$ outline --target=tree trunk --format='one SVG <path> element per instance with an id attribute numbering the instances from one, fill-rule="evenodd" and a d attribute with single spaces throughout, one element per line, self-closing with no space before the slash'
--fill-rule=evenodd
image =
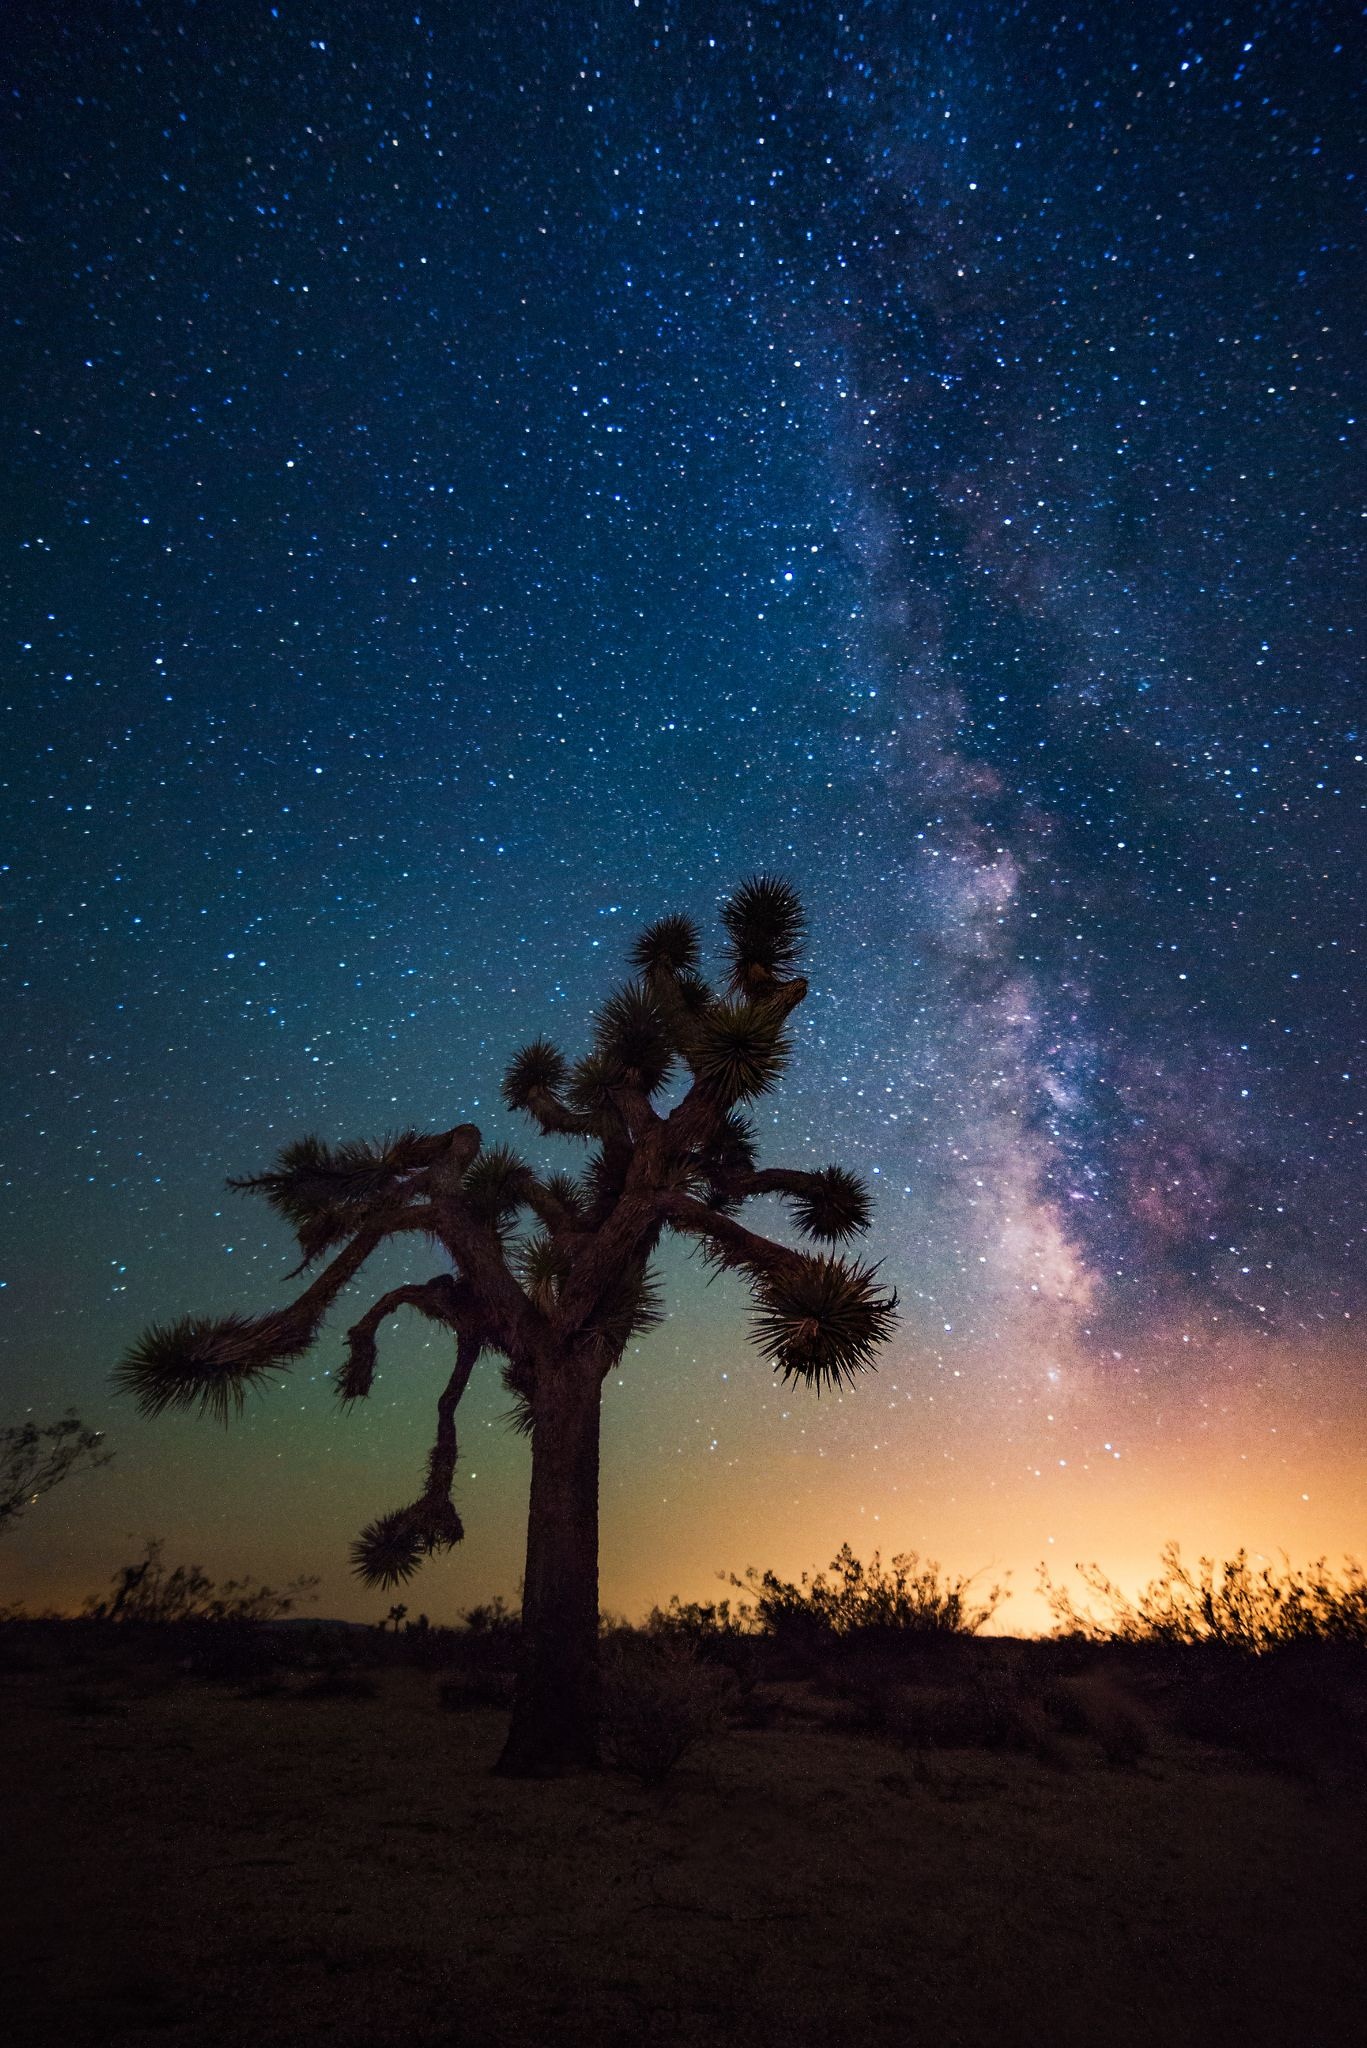
<path id="1" fill-rule="evenodd" d="M 496 1768 L 501 1775 L 551 1778 L 569 1770 L 594 1768 L 598 1760 L 598 1504 L 601 1377 L 595 1365 L 567 1358 L 544 1372 L 535 1399 L 527 1553 L 523 1597 L 521 1655 L 510 1733 Z"/>

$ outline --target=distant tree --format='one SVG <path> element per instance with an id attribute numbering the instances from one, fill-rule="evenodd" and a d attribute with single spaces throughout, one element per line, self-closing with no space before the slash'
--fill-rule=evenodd
<path id="1" fill-rule="evenodd" d="M 580 1174 L 541 1174 L 503 1145 L 485 1146 L 476 1126 L 333 1147 L 312 1136 L 290 1143 L 270 1170 L 233 1185 L 260 1192 L 294 1228 L 306 1268 L 328 1254 L 330 1262 L 292 1305 L 259 1317 L 190 1318 L 151 1327 L 123 1359 L 115 1378 L 148 1415 L 193 1407 L 226 1421 L 250 1388 L 312 1347 L 331 1305 L 381 1242 L 408 1233 L 440 1246 L 455 1270 L 386 1292 L 351 1328 L 337 1392 L 348 1403 L 371 1392 L 380 1323 L 409 1306 L 454 1335 L 456 1365 L 440 1398 L 426 1484 L 416 1501 L 373 1520 L 354 1545 L 354 1569 L 369 1585 L 394 1586 L 464 1533 L 450 1496 L 457 1456 L 456 1409 L 482 1351 L 500 1353 L 516 1426 L 531 1434 L 532 1462 L 519 1676 L 512 1722 L 499 1767 L 509 1775 L 547 1775 L 597 1761 L 600 1388 L 632 1337 L 660 1321 L 660 1291 L 650 1261 L 666 1231 L 694 1241 L 712 1267 L 741 1273 L 752 1297 L 751 1339 L 781 1375 L 819 1390 L 854 1380 L 895 1326 L 895 1297 L 879 1288 L 875 1269 L 828 1248 L 866 1230 L 872 1211 L 863 1183 L 839 1165 L 812 1171 L 760 1167 L 744 1106 L 772 1090 L 791 1056 L 788 1021 L 808 989 L 796 970 L 804 935 L 803 908 L 787 882 L 760 876 L 743 884 L 723 907 L 728 985 L 718 993 L 700 975 L 700 933 L 687 916 L 669 915 L 642 932 L 631 955 L 636 977 L 613 992 L 597 1015 L 591 1049 L 574 1064 L 541 1037 L 515 1054 L 503 1081 L 503 1101 L 546 1135 L 578 1140 L 592 1149 Z M 815 1250 L 797 1250 L 750 1231 L 736 1215 L 749 1197 L 777 1194 Z M 659 1098 L 677 1080 L 673 1108 Z"/>
<path id="2" fill-rule="evenodd" d="M 77 1472 L 95 1470 L 111 1461 L 113 1453 L 102 1448 L 102 1433 L 85 1427 L 73 1408 L 51 1424 L 41 1425 L 31 1422 L 0 1428 L 0 1535 L 6 1534 L 40 1497 Z"/>

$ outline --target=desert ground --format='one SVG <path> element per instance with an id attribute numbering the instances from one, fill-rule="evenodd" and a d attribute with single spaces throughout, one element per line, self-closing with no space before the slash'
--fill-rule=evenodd
<path id="1" fill-rule="evenodd" d="M 899 1743 L 808 1684 L 770 1688 L 764 1726 L 726 1725 L 655 1786 L 613 1771 L 542 1784 L 492 1777 L 505 1719 L 495 1708 L 443 1706 L 437 1674 L 398 1666 L 329 1687 L 287 1679 L 236 1687 L 164 1669 L 37 1667 L 1 1676 L 6 1954 L 0 1996 L 14 2043 L 220 2048 L 332 2043 L 337 2048 L 502 2048 L 504 2044 L 914 2044 L 1134 2044 L 1333 2044 L 1362 2038 L 1367 2009 L 1367 1799 L 1360 1779 L 1269 1768 L 1160 1728 L 1144 1756 L 1115 1768 L 1084 1735 L 1052 1737 L 1042 1754 Z"/>

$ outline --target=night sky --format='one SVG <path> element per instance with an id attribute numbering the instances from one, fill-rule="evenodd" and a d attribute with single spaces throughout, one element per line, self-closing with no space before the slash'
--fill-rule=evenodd
<path id="1" fill-rule="evenodd" d="M 412 1497 L 447 1354 L 416 1322 L 391 1325 L 375 1399 L 341 1415 L 329 1387 L 343 1326 L 228 1433 L 179 1415 L 147 1424 L 107 1389 L 117 1354 L 152 1317 L 273 1305 L 292 1261 L 285 1226 L 224 1186 L 306 1128 L 333 1139 L 471 1119 L 557 1165 L 576 1155 L 515 1126 L 497 1100 L 507 1055 L 543 1029 L 575 1053 L 640 924 L 675 907 L 703 921 L 747 872 L 791 875 L 813 927 L 792 1074 L 760 1118 L 769 1163 L 849 1163 L 879 1195 L 873 1245 L 905 1314 L 878 1372 L 838 1399 L 782 1388 L 744 1341 L 741 1289 L 669 1254 L 670 1321 L 630 1351 L 605 1400 L 603 1597 L 629 1613 L 749 1563 L 815 1567 L 843 1540 L 1016 1574 L 1009 1624 L 1034 1625 L 1033 1566 L 1091 1558 L 1133 1580 L 1165 1540 L 1314 1556 L 1367 1542 L 1363 1355 L 1361 517 L 1354 416 L 1363 245 L 1351 7 L 745 5 L 193 6 L 18 7 L 6 19 L 4 865 L 3 1422 L 77 1406 L 109 1435 L 116 1463 L 35 1508 L 0 1560 L 9 1596 L 74 1602 L 155 1534 L 217 1575 L 322 1573 L 322 1612 L 369 1616 L 387 1604 L 347 1578 L 346 1543 L 365 1520 Z M 404 1596 L 440 1617 L 517 1581 L 528 1462 L 491 1359 L 466 1400 L 457 1495 L 469 1536 Z M 374 1290 L 433 1267 L 412 1245 L 373 1265 Z"/>

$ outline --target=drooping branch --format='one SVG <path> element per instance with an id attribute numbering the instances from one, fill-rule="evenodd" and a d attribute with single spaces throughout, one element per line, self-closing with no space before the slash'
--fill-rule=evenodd
<path id="1" fill-rule="evenodd" d="M 449 1502 L 458 1456 L 458 1441 L 456 1427 L 456 1411 L 483 1348 L 482 1340 L 473 1328 L 463 1329 L 458 1337 L 456 1364 L 437 1404 L 437 1431 L 429 1458 L 424 1500 Z"/>
<path id="2" fill-rule="evenodd" d="M 412 1305 L 433 1321 L 449 1329 L 455 1328 L 460 1304 L 459 1284 L 450 1274 L 439 1274 L 427 1282 L 397 1287 L 384 1295 L 347 1331 L 345 1363 L 336 1383 L 339 1397 L 347 1402 L 370 1395 L 377 1359 L 376 1335 L 383 1321 L 403 1307 Z"/>
<path id="3" fill-rule="evenodd" d="M 391 1587 L 409 1579 L 428 1555 L 453 1547 L 464 1538 L 463 1522 L 450 1497 L 458 1456 L 456 1410 L 484 1345 L 475 1323 L 464 1320 L 458 1334 L 456 1364 L 438 1402 L 436 1438 L 429 1456 L 425 1489 L 415 1502 L 372 1520 L 352 1545 L 352 1567 L 356 1576 L 369 1586 Z"/>

